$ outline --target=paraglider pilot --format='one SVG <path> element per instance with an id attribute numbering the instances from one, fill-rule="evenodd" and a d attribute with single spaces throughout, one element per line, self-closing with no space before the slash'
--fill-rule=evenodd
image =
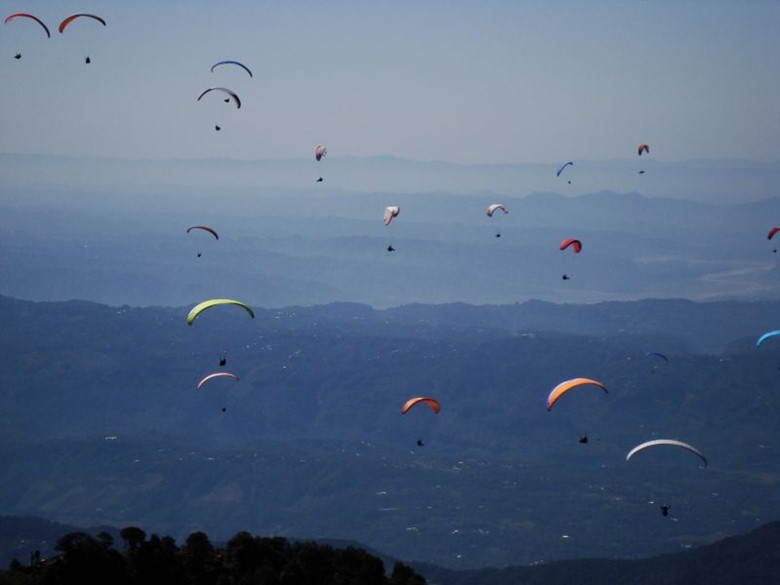
<path id="1" fill-rule="evenodd" d="M 661 506 L 660 504 L 660 509 L 663 516 L 668 516 L 670 505 L 666 504 L 662 504 Z"/>

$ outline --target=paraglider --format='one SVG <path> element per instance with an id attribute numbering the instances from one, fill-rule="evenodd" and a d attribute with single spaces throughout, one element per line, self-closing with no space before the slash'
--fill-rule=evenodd
<path id="1" fill-rule="evenodd" d="M 241 109 L 241 101 L 239 97 L 236 93 L 229 89 L 221 87 L 213 87 L 205 90 L 198 96 L 197 101 L 200 101 L 204 96 L 213 91 L 218 91 L 227 94 L 227 97 L 223 99 L 227 104 L 232 100 L 235 104 L 237 109 Z M 214 127 L 215 131 L 221 131 L 221 127 L 219 123 L 215 123 Z"/>
<path id="2" fill-rule="evenodd" d="M 495 211 L 499 210 L 503 211 L 504 214 L 508 214 L 508 209 L 504 204 L 496 203 L 495 204 L 491 204 L 486 207 L 486 212 L 487 216 L 492 218 Z M 501 235 L 497 227 L 495 237 L 499 238 Z"/>
<path id="3" fill-rule="evenodd" d="M 585 385 L 595 386 L 602 389 L 603 389 L 606 394 L 608 391 L 606 386 L 600 382 L 589 378 L 574 378 L 560 383 L 549 394 L 546 405 L 548 411 L 551 411 L 555 403 L 566 393 L 572 389 Z"/>
<path id="4" fill-rule="evenodd" d="M 556 173 L 556 177 L 560 177 L 564 169 L 568 166 L 573 166 L 573 162 L 572 161 L 568 161 L 558 166 Z M 571 180 L 568 180 L 567 183 L 571 185 Z"/>
<path id="5" fill-rule="evenodd" d="M 384 211 L 383 221 L 385 226 L 389 226 L 395 217 L 397 217 L 400 212 L 400 206 L 387 206 Z M 390 243 L 387 247 L 387 252 L 392 252 L 396 250 Z"/>
<path id="6" fill-rule="evenodd" d="M 314 156 L 316 161 L 321 161 L 323 157 L 325 157 L 327 153 L 327 148 L 321 144 L 317 144 L 314 149 Z M 318 176 L 320 177 L 315 181 L 320 183 L 324 180 L 322 176 Z"/>
<path id="7" fill-rule="evenodd" d="M 636 454 L 646 449 L 661 446 L 672 446 L 684 449 L 698 456 L 703 462 L 703 466 L 707 467 L 707 460 L 703 453 L 693 446 L 687 443 L 678 440 L 670 439 L 655 439 L 639 444 L 629 451 L 629 452 L 626 456 L 627 463 Z"/>
<path id="8" fill-rule="evenodd" d="M 212 307 L 225 304 L 237 306 L 244 309 L 249 314 L 251 318 L 255 318 L 254 313 L 250 307 L 240 301 L 229 299 L 210 299 L 197 304 L 189 311 L 187 318 L 187 324 L 192 325 L 196 318 L 204 311 Z"/>
<path id="9" fill-rule="evenodd" d="M 440 412 L 440 405 L 438 401 L 432 398 L 428 397 L 416 397 L 410 399 L 405 402 L 401 409 L 401 414 L 405 414 L 412 408 L 418 404 L 427 404 L 434 413 L 437 414 Z"/>
<path id="10" fill-rule="evenodd" d="M 50 31 L 43 21 L 37 17 L 31 14 L 27 13 L 15 13 L 8 16 L 4 19 L 4 23 L 8 24 L 13 21 L 20 18 L 26 19 L 30 19 L 37 23 L 42 27 L 46 34 L 49 39 L 51 36 Z M 19 60 L 23 57 L 21 52 L 16 52 L 13 59 Z"/>
<path id="11" fill-rule="evenodd" d="M 646 144 L 639 144 L 637 152 L 638 152 L 638 156 L 642 156 L 643 152 L 649 154 L 649 146 Z M 642 169 L 638 171 L 638 174 L 645 174 L 645 171 L 646 170 Z"/>
<path id="12" fill-rule="evenodd" d="M 58 28 L 59 32 L 62 34 L 65 30 L 74 20 L 85 17 L 89 19 L 92 19 L 103 25 L 105 28 L 106 22 L 102 17 L 92 14 L 82 13 L 78 13 L 80 14 L 75 14 L 68 17 L 61 22 Z M 91 59 L 88 54 L 85 58 L 85 63 L 90 65 Z"/>
<path id="13" fill-rule="evenodd" d="M 202 225 L 197 225 L 187 228 L 186 233 L 190 233 L 194 230 L 202 230 L 207 232 L 213 235 L 216 240 L 219 240 L 219 237 L 216 231 L 212 228 L 208 226 Z M 202 255 L 200 251 L 197 252 L 197 257 L 201 257 Z"/>
<path id="14" fill-rule="evenodd" d="M 765 333 L 760 336 L 756 342 L 755 347 L 757 348 L 768 339 L 776 336 L 780 334 L 780 330 L 774 330 Z"/>
<path id="15" fill-rule="evenodd" d="M 221 371 L 209 374 L 203 377 L 196 385 L 196 389 L 199 390 L 209 381 L 218 378 L 225 377 L 233 379 L 237 381 L 240 380 L 238 376 L 230 372 Z"/>
<path id="16" fill-rule="evenodd" d="M 582 245 L 579 239 L 567 238 L 561 242 L 559 246 L 559 250 L 563 251 L 570 247 L 571 247 L 575 254 L 579 254 L 582 249 Z M 565 271 L 561 278 L 565 281 L 570 279 L 570 277 Z M 564 267 L 567 260 L 564 257 Z"/>
<path id="17" fill-rule="evenodd" d="M 224 60 L 218 62 L 211 66 L 210 71 L 213 72 L 218 67 L 225 65 L 232 65 L 237 66 L 241 68 L 246 71 L 250 77 L 254 77 L 251 71 L 247 66 L 242 63 L 238 61 L 232 60 Z"/>

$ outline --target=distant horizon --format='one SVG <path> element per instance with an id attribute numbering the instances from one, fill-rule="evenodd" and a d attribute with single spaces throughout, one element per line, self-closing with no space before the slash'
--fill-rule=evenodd
<path id="1" fill-rule="evenodd" d="M 92 155 L 51 152 L 10 151 L 0 151 L 0 156 L 10 156 L 71 159 L 80 160 L 95 160 L 141 162 L 225 161 L 248 162 L 311 162 L 307 156 L 283 157 L 204 156 L 176 156 L 154 157 L 111 155 L 96 154 Z M 349 153 L 328 155 L 328 160 L 394 160 L 422 164 L 442 164 L 463 167 L 507 167 L 516 166 L 547 167 L 553 169 L 563 161 L 559 160 L 524 160 L 485 162 L 465 162 L 438 158 L 430 159 L 416 158 L 388 152 L 362 155 Z M 727 164 L 769 166 L 780 166 L 780 157 L 770 158 L 726 157 L 716 158 L 652 159 L 650 165 L 673 166 L 681 166 L 701 164 L 713 166 Z M 610 163 L 637 164 L 633 157 L 612 157 L 610 158 L 587 158 L 574 160 L 574 165 L 581 164 L 593 165 Z"/>
<path id="2" fill-rule="evenodd" d="M 98 189 L 107 194 L 135 189 L 185 187 L 196 190 L 218 189 L 222 196 L 253 190 L 259 196 L 265 193 L 288 192 L 319 198 L 348 194 L 361 195 L 368 193 L 443 193 L 465 195 L 484 193 L 486 197 L 523 197 L 538 193 L 556 193 L 568 198 L 599 192 L 638 193 L 645 197 L 717 203 L 735 203 L 754 202 L 780 196 L 780 161 L 701 159 L 682 162 L 667 162 L 651 159 L 639 163 L 634 159 L 575 160 L 560 177 L 554 172 L 560 163 L 465 163 L 445 160 L 423 161 L 390 154 L 358 156 L 350 155 L 332 156 L 323 167 L 305 158 L 239 158 L 228 155 L 204 157 L 124 158 L 111 155 L 95 156 L 11 152 L 0 154 L 0 175 L 4 189 L 67 191 L 76 190 L 87 192 Z M 324 183 L 314 180 L 324 176 Z"/>

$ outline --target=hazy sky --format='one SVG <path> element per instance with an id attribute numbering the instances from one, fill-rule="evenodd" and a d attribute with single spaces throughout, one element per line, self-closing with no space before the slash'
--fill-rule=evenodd
<path id="1" fill-rule="evenodd" d="M 634 157 L 637 143 L 648 142 L 659 161 L 711 158 L 775 159 L 780 139 L 780 2 L 772 1 L 484 1 L 233 1 L 35 1 L 3 2 L 4 16 L 19 11 L 33 12 L 50 26 L 51 40 L 31 21 L 0 24 L 0 152 L 44 153 L 147 158 L 227 157 L 247 159 L 307 158 L 318 141 L 328 146 L 329 156 L 390 154 L 413 159 L 477 163 L 553 162 L 569 159 L 605 159 Z M 244 106 L 237 111 L 212 93 L 199 103 L 196 96 L 210 86 L 228 86 L 240 95 Z M 75 12 L 94 12 L 106 18 L 107 28 L 85 20 L 59 34 L 58 21 Z M 235 68 L 208 69 L 221 59 L 239 59 L 254 71 L 254 79 Z M 93 64 L 83 64 L 88 52 Z"/>

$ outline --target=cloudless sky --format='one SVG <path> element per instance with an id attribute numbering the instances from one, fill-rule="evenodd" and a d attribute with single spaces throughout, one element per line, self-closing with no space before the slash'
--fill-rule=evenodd
<path id="1" fill-rule="evenodd" d="M 772 1 L 490 1 L 232 1 L 62 1 L 3 2 L 4 17 L 18 11 L 33 12 L 50 26 L 51 40 L 30 21 L 0 24 L 0 151 L 134 158 L 234 157 L 244 159 L 306 158 L 318 142 L 328 145 L 329 156 L 389 154 L 414 159 L 477 163 L 554 162 L 569 159 L 606 159 L 635 157 L 637 143 L 650 143 L 653 157 L 665 161 L 712 158 L 775 160 L 780 136 L 780 2 Z M 244 105 L 237 111 L 212 93 L 198 103 L 197 96 L 211 86 L 226 86 L 238 93 Z M 58 21 L 75 12 L 93 12 L 106 18 L 107 28 L 85 20 L 58 34 Z M 208 69 L 222 58 L 242 61 L 255 73 L 252 79 L 237 68 Z"/>

